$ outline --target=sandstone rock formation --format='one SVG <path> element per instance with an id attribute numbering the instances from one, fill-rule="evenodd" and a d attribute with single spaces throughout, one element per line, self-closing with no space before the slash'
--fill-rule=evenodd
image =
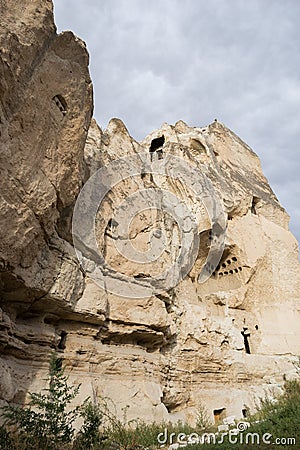
<path id="1" fill-rule="evenodd" d="M 64 359 L 73 382 L 83 384 L 78 402 L 89 395 L 96 400 L 99 395 L 110 397 L 119 412 L 129 404 L 128 419 L 138 417 L 148 420 L 194 420 L 200 403 L 204 404 L 215 421 L 222 414 L 242 416 L 266 388 L 280 388 L 285 378 L 293 377 L 295 356 L 300 354 L 299 317 L 300 274 L 297 242 L 288 229 L 289 217 L 278 201 L 262 172 L 259 160 L 253 151 L 232 132 L 219 122 L 200 128 L 190 127 L 180 120 L 173 126 L 165 124 L 138 143 L 129 135 L 124 123 L 113 118 L 103 132 L 92 119 L 92 87 L 88 70 L 88 56 L 84 43 L 69 31 L 57 35 L 53 21 L 51 1 L 36 0 L 19 5 L 11 0 L 0 3 L 4 27 L 1 32 L 0 122 L 1 130 L 0 267 L 1 309 L 0 335 L 1 361 L 0 398 L 2 403 L 26 401 L 26 393 L 44 387 L 50 350 L 55 348 Z M 174 220 L 156 209 L 143 211 L 132 224 L 130 235 L 136 248 L 146 252 L 152 235 L 158 229 L 166 235 L 166 251 L 156 264 L 146 266 L 127 260 L 116 250 L 112 219 L 117 204 L 130 195 L 144 189 L 161 190 L 161 205 L 167 192 L 174 194 L 191 209 L 198 222 L 199 247 L 195 263 L 181 282 L 170 289 L 144 298 L 133 298 L 129 295 L 119 296 L 98 286 L 81 268 L 73 248 L 71 220 L 75 202 L 84 183 L 99 169 L 124 156 L 131 157 L 148 153 L 158 167 L 170 155 L 201 171 L 211 182 L 222 204 L 225 214 L 225 244 L 220 261 L 209 278 L 201 284 L 198 278 L 216 234 L 200 198 L 195 198 L 187 186 L 168 177 L 143 173 L 116 186 L 98 214 L 96 231 L 99 245 L 115 271 L 129 276 L 142 285 L 146 278 L 156 277 L 177 258 L 180 239 Z"/>

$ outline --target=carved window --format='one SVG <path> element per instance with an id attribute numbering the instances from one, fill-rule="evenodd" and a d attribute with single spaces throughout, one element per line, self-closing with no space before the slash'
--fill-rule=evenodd
<path id="1" fill-rule="evenodd" d="M 220 408 L 222 409 L 217 409 L 213 410 L 214 417 L 215 423 L 216 425 L 221 423 L 222 421 L 226 416 L 226 408 Z"/>
<path id="2" fill-rule="evenodd" d="M 152 160 L 153 154 L 156 152 L 158 156 L 158 159 L 162 159 L 163 157 L 163 152 L 162 148 L 165 142 L 165 138 L 163 134 L 161 137 L 156 138 L 151 141 L 151 144 L 149 150 L 151 156 L 151 160 Z"/>
<path id="3" fill-rule="evenodd" d="M 244 327 L 242 332 L 241 333 L 244 339 L 244 343 L 245 351 L 247 354 L 251 354 L 249 339 L 250 337 L 250 332 L 249 332 L 247 327 Z"/>
<path id="4" fill-rule="evenodd" d="M 248 408 L 243 408 L 242 411 L 242 416 L 243 418 L 247 418 L 249 414 L 248 415 L 249 411 Z"/>
<path id="5" fill-rule="evenodd" d="M 60 95 L 55 95 L 52 99 L 56 106 L 59 110 L 61 112 L 62 116 L 65 116 L 67 112 L 67 104 L 64 98 Z"/>
<path id="6" fill-rule="evenodd" d="M 254 196 L 252 200 L 251 209 L 251 213 L 255 215 L 257 214 L 257 206 L 260 200 L 259 198 Z"/>
<path id="7" fill-rule="evenodd" d="M 66 347 L 67 332 L 63 331 L 62 331 L 60 335 L 60 340 L 57 347 L 58 347 L 59 350 L 64 350 Z"/>

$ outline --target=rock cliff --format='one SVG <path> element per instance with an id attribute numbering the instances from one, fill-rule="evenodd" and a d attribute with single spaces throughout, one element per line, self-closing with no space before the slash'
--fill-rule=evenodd
<path id="1" fill-rule="evenodd" d="M 112 119 L 105 130 L 101 130 L 92 118 L 92 86 L 88 69 L 88 55 L 84 43 L 70 32 L 56 34 L 51 1 L 34 0 L 21 5 L 11 0 L 4 0 L 0 7 L 3 26 L 0 37 L 1 58 L 0 97 L 1 169 L 0 225 L 0 287 L 1 291 L 0 330 L 1 367 L 0 398 L 2 403 L 26 401 L 26 393 L 44 387 L 50 350 L 59 351 L 74 383 L 83 383 L 79 401 L 89 395 L 95 399 L 100 395 L 110 397 L 120 411 L 129 404 L 128 417 L 148 420 L 194 420 L 200 403 L 205 404 L 213 419 L 222 414 L 242 416 L 266 388 L 280 388 L 285 378 L 293 377 L 295 356 L 300 354 L 299 317 L 300 274 L 297 242 L 288 229 L 289 217 L 278 201 L 262 172 L 258 156 L 225 125 L 216 121 L 205 127 L 190 127 L 180 120 L 174 126 L 165 124 L 138 144 L 119 119 Z M 90 205 L 86 200 L 93 197 L 99 186 L 111 187 L 103 175 L 110 166 L 115 174 L 115 182 L 102 204 L 95 209 L 95 240 L 101 257 L 94 252 L 91 235 L 85 228 Z M 96 179 L 92 189 L 79 205 L 81 188 Z M 128 211 L 133 214 L 127 235 L 118 218 L 126 219 Z M 77 231 L 84 236 L 85 249 L 78 245 Z M 75 248 L 72 236 L 72 214 Z"/>

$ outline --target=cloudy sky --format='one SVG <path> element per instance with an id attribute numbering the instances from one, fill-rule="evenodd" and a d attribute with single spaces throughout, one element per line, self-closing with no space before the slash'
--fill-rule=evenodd
<path id="1" fill-rule="evenodd" d="M 133 138 L 140 140 L 164 122 L 173 123 L 180 119 L 193 126 L 205 126 L 216 118 L 228 126 L 253 148 L 261 159 L 263 170 L 278 198 L 291 216 L 291 228 L 300 242 L 300 5 L 299 0 L 77 0 L 54 0 L 56 23 L 59 31 L 70 29 L 87 43 L 90 54 L 90 69 L 94 86 L 95 116 L 101 127 L 105 128 L 110 118 L 121 117 Z"/>

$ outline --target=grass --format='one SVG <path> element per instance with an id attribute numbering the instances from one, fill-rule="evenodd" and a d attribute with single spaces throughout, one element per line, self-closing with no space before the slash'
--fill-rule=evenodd
<path id="1" fill-rule="evenodd" d="M 92 404 L 87 398 L 81 407 L 70 408 L 70 403 L 78 393 L 79 387 L 74 388 L 68 384 L 68 379 L 54 354 L 50 360 L 49 377 L 49 388 L 43 393 L 31 394 L 31 401 L 26 407 L 14 406 L 8 406 L 3 409 L 1 414 L 5 422 L 0 428 L 0 450 L 7 450 L 156 450 L 165 441 L 167 449 L 170 442 L 170 436 L 173 432 L 172 443 L 176 442 L 179 434 L 184 441 L 184 435 L 202 436 L 204 432 L 217 432 L 216 428 L 209 423 L 208 416 L 204 405 L 199 406 L 198 418 L 195 428 L 183 423 L 171 424 L 147 424 L 141 420 L 127 420 L 127 408 L 123 409 L 123 419 L 118 418 L 106 399 L 99 399 L 98 405 Z M 269 449 L 274 447 L 279 450 L 300 448 L 300 380 L 293 380 L 285 383 L 283 394 L 275 399 L 271 399 L 267 396 L 261 400 L 255 415 L 247 419 L 251 424 L 250 428 L 236 436 L 224 436 L 224 442 L 214 443 L 189 445 L 187 448 L 194 450 L 220 449 L 227 450 Z M 77 418 L 81 419 L 81 427 L 78 433 L 72 424 Z M 269 443 L 262 442 L 263 435 Z M 295 444 L 288 439 L 295 438 Z M 246 441 L 246 433 L 251 433 Z M 260 443 L 256 442 L 259 436 Z"/>
<path id="2" fill-rule="evenodd" d="M 285 382 L 284 393 L 275 399 L 275 401 L 266 396 L 265 398 L 261 399 L 257 413 L 249 418 L 251 425 L 249 429 L 237 438 L 237 443 L 229 442 L 228 436 L 223 444 L 212 445 L 197 445 L 190 447 L 194 450 L 206 450 L 212 448 L 218 450 L 228 450 L 269 449 L 274 447 L 278 450 L 296 449 L 300 448 L 300 382 L 296 380 Z M 257 435 L 253 444 L 250 435 L 247 444 L 245 441 L 247 432 Z M 266 444 L 261 440 L 265 435 Z M 260 443 L 257 442 L 257 436 L 260 436 Z M 295 439 L 295 443 L 292 443 L 291 438 Z"/>

